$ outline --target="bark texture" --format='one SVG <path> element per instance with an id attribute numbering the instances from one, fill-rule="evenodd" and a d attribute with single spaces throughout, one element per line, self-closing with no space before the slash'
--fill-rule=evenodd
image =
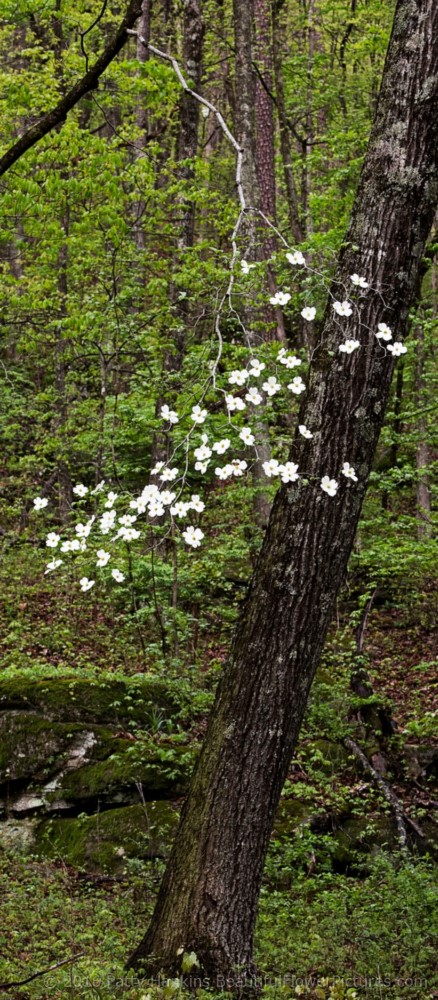
<path id="1" fill-rule="evenodd" d="M 303 476 L 297 483 L 283 487 L 276 496 L 265 540 L 235 635 L 230 657 L 221 681 L 202 752 L 185 806 L 150 928 L 128 964 L 176 972 L 180 967 L 182 950 L 196 953 L 200 971 L 220 987 L 223 976 L 237 992 L 243 976 L 253 973 L 253 934 L 261 877 L 274 814 L 291 759 L 337 593 L 343 579 L 386 406 L 394 362 L 374 335 L 378 322 L 386 321 L 400 339 L 414 293 L 420 260 L 432 222 L 437 199 L 438 7 L 435 0 L 398 0 L 378 107 L 352 216 L 331 293 L 337 298 L 347 298 L 350 273 L 364 274 L 372 287 L 358 302 L 349 320 L 338 318 L 328 303 L 320 344 L 316 350 L 300 418 L 315 434 L 311 445 L 297 436 L 290 451 Z M 326 474 L 339 480 L 343 461 L 349 461 L 357 470 L 358 482 L 343 481 L 335 498 L 320 490 L 320 478 Z M 360 339 L 361 349 L 350 355 L 341 355 L 338 349 L 346 335 Z"/>

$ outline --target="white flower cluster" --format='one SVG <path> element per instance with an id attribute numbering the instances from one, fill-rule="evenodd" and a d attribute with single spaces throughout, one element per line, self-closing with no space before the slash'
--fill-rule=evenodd
<path id="1" fill-rule="evenodd" d="M 335 496 L 339 488 L 339 484 L 335 479 L 331 479 L 328 475 L 324 475 L 321 480 L 320 486 L 323 491 L 330 496 Z M 341 474 L 355 482 L 359 481 L 355 471 L 355 470 L 348 462 L 344 462 L 342 467 Z"/>
<path id="2" fill-rule="evenodd" d="M 264 462 L 262 466 L 266 476 L 269 478 L 277 476 L 281 477 L 282 482 L 286 484 L 294 482 L 299 479 L 298 469 L 298 465 L 289 461 L 283 464 L 278 462 L 275 458 L 265 462 Z"/>
<path id="3" fill-rule="evenodd" d="M 129 512 L 118 516 L 115 505 L 119 495 L 110 489 L 102 499 L 103 510 L 86 521 L 75 524 L 74 538 L 62 540 L 55 530 L 46 535 L 46 547 L 77 555 L 87 550 L 88 539 L 93 527 L 102 535 L 111 535 L 110 543 L 120 541 L 129 544 L 141 538 L 141 532 L 136 523 L 142 514 L 155 522 L 166 516 L 175 525 L 190 518 L 191 512 L 201 515 L 206 505 L 197 492 L 186 499 L 181 496 L 190 457 L 193 453 L 193 471 L 204 475 L 211 466 L 217 481 L 224 481 L 243 477 L 248 470 L 248 461 L 235 456 L 223 466 L 214 466 L 213 458 L 224 454 L 232 447 L 233 433 L 244 448 L 256 447 L 256 435 L 251 425 L 236 426 L 230 416 L 245 411 L 248 406 L 259 406 L 282 391 L 283 386 L 276 374 L 267 374 L 266 363 L 251 355 L 245 367 L 232 369 L 227 376 L 227 383 L 242 393 L 223 392 L 231 435 L 211 442 L 207 433 L 201 434 L 201 441 L 190 452 L 188 443 L 197 426 L 205 423 L 209 411 L 199 403 L 195 403 L 184 420 L 167 402 L 160 405 L 160 416 L 168 425 L 168 431 L 182 421 L 191 422 L 184 443 L 187 459 L 183 472 L 176 466 L 159 460 L 151 471 L 151 477 L 157 476 L 160 486 L 149 482 L 139 495 L 129 501 Z M 264 473 L 269 479 L 278 477 L 284 484 L 296 483 L 300 478 L 298 465 L 291 461 L 282 462 L 272 458 L 263 462 Z M 393 342 L 391 329 L 383 321 L 377 325 L 376 337 L 395 358 L 407 352 L 402 342 Z M 188 547 L 199 548 L 205 534 L 198 526 L 186 523 L 180 535 Z M 291 371 L 302 364 L 302 360 L 285 347 L 280 347 L 276 358 L 277 364 Z M 104 491 L 105 484 L 102 480 L 93 490 L 81 482 L 73 486 L 73 495 L 79 502 Z M 353 315 L 354 304 L 348 298 L 331 303 L 336 316 L 348 318 Z M 337 479 L 324 474 L 319 483 L 320 489 L 330 497 L 336 496 L 340 485 Z M 96 569 L 102 570 L 112 564 L 113 554 L 106 548 L 96 548 Z M 360 341 L 351 336 L 338 346 L 340 354 L 352 354 L 360 349 Z M 286 387 L 298 397 L 307 389 L 302 376 L 294 376 Z M 269 300 L 273 306 L 285 306 L 292 299 L 289 292 L 280 289 Z M 292 266 L 308 267 L 301 251 L 295 250 L 286 254 L 286 258 Z M 350 274 L 351 284 L 362 293 L 369 289 L 369 283 L 361 274 Z M 354 467 L 345 461 L 339 475 L 355 483 L 359 480 Z M 316 318 L 316 306 L 306 305 L 301 310 L 301 317 L 309 323 Z M 95 586 L 95 579 L 83 576 L 78 581 L 84 594 Z M 63 564 L 62 558 L 52 558 L 46 565 L 45 574 L 53 572 Z M 34 511 L 44 510 L 48 504 L 47 498 L 38 496 L 33 499 Z M 302 423 L 298 427 L 299 436 L 310 441 L 315 433 Z M 111 578 L 118 583 L 124 582 L 125 574 L 118 568 L 110 568 Z M 242 274 L 247 275 L 256 265 L 241 259 Z M 262 376 L 265 380 L 255 385 L 250 382 Z M 182 487 L 176 492 L 176 480 Z"/>

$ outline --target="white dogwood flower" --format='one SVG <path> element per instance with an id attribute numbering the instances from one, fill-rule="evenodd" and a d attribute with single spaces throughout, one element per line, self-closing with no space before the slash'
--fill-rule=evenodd
<path id="1" fill-rule="evenodd" d="M 252 446 L 255 442 L 255 438 L 250 427 L 243 427 L 239 434 L 239 438 L 243 441 L 245 445 Z"/>
<path id="2" fill-rule="evenodd" d="M 341 472 L 345 477 L 357 482 L 358 478 L 354 469 L 348 462 L 344 462 Z"/>
<path id="3" fill-rule="evenodd" d="M 199 461 L 204 461 L 210 458 L 212 454 L 211 449 L 205 444 L 203 444 L 194 450 L 194 454 L 195 458 Z"/>
<path id="4" fill-rule="evenodd" d="M 302 424 L 298 426 L 299 433 L 304 437 L 304 438 L 309 439 L 313 438 L 313 433 L 306 427 L 307 426 Z"/>
<path id="5" fill-rule="evenodd" d="M 230 374 L 227 381 L 231 384 L 235 384 L 240 386 L 244 385 L 249 376 L 249 373 L 247 369 L 243 369 L 239 370 L 233 370 Z"/>
<path id="6" fill-rule="evenodd" d="M 291 390 L 295 394 L 299 394 L 305 391 L 306 387 L 305 383 L 300 376 L 295 376 L 292 382 L 288 384 L 287 388 Z"/>
<path id="7" fill-rule="evenodd" d="M 192 409 L 191 416 L 192 421 L 196 423 L 200 424 L 204 423 L 207 416 L 207 409 L 202 409 L 199 405 L 195 405 Z"/>
<path id="8" fill-rule="evenodd" d="M 263 402 L 263 398 L 259 392 L 256 387 L 251 387 L 245 395 L 245 399 L 249 402 L 254 405 L 258 405 Z"/>
<path id="9" fill-rule="evenodd" d="M 352 339 L 347 339 L 344 343 L 339 346 L 339 352 L 350 354 L 360 347 L 360 341 Z"/>
<path id="10" fill-rule="evenodd" d="M 178 474 L 179 470 L 175 467 L 171 468 L 164 469 L 160 476 L 160 481 L 165 482 L 170 482 L 174 480 Z"/>
<path id="11" fill-rule="evenodd" d="M 237 411 L 245 409 L 246 405 L 243 400 L 239 397 L 235 397 L 230 394 L 226 394 L 225 399 L 226 405 L 229 412 Z"/>
<path id="12" fill-rule="evenodd" d="M 112 491 L 110 491 L 107 496 L 107 499 L 105 505 L 106 508 L 111 509 L 115 501 L 118 497 L 118 494 Z"/>
<path id="13" fill-rule="evenodd" d="M 350 303 L 346 300 L 341 302 L 336 300 L 333 304 L 333 308 L 335 312 L 339 315 L 348 317 L 352 315 L 352 307 Z"/>
<path id="14" fill-rule="evenodd" d="M 247 468 L 247 464 L 245 460 L 233 459 L 230 464 L 230 467 L 234 476 L 238 477 L 242 476 Z"/>
<path id="15" fill-rule="evenodd" d="M 264 472 L 267 477 L 270 478 L 279 474 L 280 466 L 278 460 L 274 459 L 269 460 L 264 462 L 262 466 Z"/>
<path id="16" fill-rule="evenodd" d="M 161 417 L 165 420 L 172 424 L 176 424 L 179 422 L 179 418 L 175 410 L 170 409 L 168 405 L 164 404 L 161 408 L 160 413 Z"/>
<path id="17" fill-rule="evenodd" d="M 61 564 L 62 566 L 63 560 L 61 559 L 54 559 L 52 560 L 46 564 L 45 575 L 56 570 Z"/>
<path id="18" fill-rule="evenodd" d="M 250 368 L 249 375 L 255 377 L 259 376 L 266 367 L 265 363 L 259 361 L 258 359 L 252 358 L 250 361 Z"/>
<path id="19" fill-rule="evenodd" d="M 379 339 L 386 341 L 390 341 L 392 338 L 392 331 L 386 323 L 379 323 L 378 326 L 376 336 Z"/>
<path id="20" fill-rule="evenodd" d="M 170 509 L 171 516 L 182 517 L 186 517 L 191 505 L 190 503 L 181 501 L 177 501 Z"/>
<path id="21" fill-rule="evenodd" d="M 301 311 L 301 316 L 306 320 L 310 322 L 311 320 L 312 322 L 315 317 L 316 313 L 316 308 L 314 307 L 304 307 Z"/>
<path id="22" fill-rule="evenodd" d="M 215 467 L 215 474 L 219 479 L 224 480 L 230 478 L 233 474 L 233 468 L 229 463 L 223 467 Z"/>
<path id="23" fill-rule="evenodd" d="M 160 517 L 164 515 L 165 509 L 163 505 L 157 497 L 150 500 L 148 506 L 148 514 L 150 518 Z"/>
<path id="24" fill-rule="evenodd" d="M 335 496 L 337 492 L 339 485 L 336 480 L 332 479 L 326 474 L 321 480 L 320 486 L 322 490 L 330 496 Z"/>
<path id="25" fill-rule="evenodd" d="M 368 283 L 364 277 L 360 276 L 356 273 L 350 275 L 350 279 L 353 284 L 358 287 L 365 289 L 369 287 Z"/>
<path id="26" fill-rule="evenodd" d="M 279 291 L 269 299 L 270 303 L 274 306 L 281 306 L 285 305 L 290 301 L 291 295 L 286 292 Z"/>
<path id="27" fill-rule="evenodd" d="M 191 496 L 191 500 L 189 506 L 198 513 L 202 513 L 205 508 L 205 503 L 201 499 L 199 495 L 196 494 Z"/>
<path id="28" fill-rule="evenodd" d="M 398 357 L 403 354 L 407 353 L 407 348 L 400 342 L 395 342 L 392 344 L 388 344 L 387 349 L 394 357 Z"/>
<path id="29" fill-rule="evenodd" d="M 130 542 L 136 540 L 140 537 L 140 531 L 131 527 L 121 527 L 117 533 L 116 538 L 121 538 L 126 542 Z"/>
<path id="30" fill-rule="evenodd" d="M 55 532 L 49 532 L 46 538 L 46 547 L 56 548 L 60 541 L 60 536 Z"/>
<path id="31" fill-rule="evenodd" d="M 295 251 L 286 253 L 286 258 L 292 266 L 305 266 L 306 262 L 304 257 L 301 251 L 297 250 Z"/>
<path id="32" fill-rule="evenodd" d="M 182 532 L 182 536 L 187 544 L 194 548 L 199 547 L 204 536 L 204 534 L 200 529 L 193 526 L 189 526 Z"/>
<path id="33" fill-rule="evenodd" d="M 212 446 L 213 451 L 219 454 L 224 454 L 226 450 L 230 447 L 231 441 L 227 438 L 226 438 L 214 443 Z"/>
<path id="34" fill-rule="evenodd" d="M 111 575 L 116 582 L 121 583 L 125 580 L 125 575 L 118 569 L 116 568 L 111 571 Z"/>
<path id="35" fill-rule="evenodd" d="M 281 391 L 281 385 L 278 381 L 275 376 L 270 376 L 262 385 L 263 392 L 264 390 L 268 396 L 272 396 Z"/>
<path id="36" fill-rule="evenodd" d="M 101 568 L 106 566 L 111 557 L 109 553 L 103 549 L 99 549 L 96 554 L 97 556 L 97 566 Z"/>
<path id="37" fill-rule="evenodd" d="M 297 481 L 299 479 L 298 470 L 298 465 L 290 461 L 279 465 L 279 472 L 283 483 L 288 483 Z"/>
<path id="38" fill-rule="evenodd" d="M 44 509 L 48 504 L 48 498 L 37 497 L 33 499 L 34 508 L 36 511 Z"/>

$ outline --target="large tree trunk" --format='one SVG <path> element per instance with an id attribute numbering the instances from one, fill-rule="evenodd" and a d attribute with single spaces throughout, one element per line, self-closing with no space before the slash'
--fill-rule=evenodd
<path id="1" fill-rule="evenodd" d="M 240 977 L 253 972 L 253 933 L 262 872 L 274 815 L 293 752 L 336 597 L 345 572 L 388 397 L 394 361 L 375 337 L 377 322 L 386 321 L 399 338 L 404 332 L 424 245 L 432 223 L 437 194 L 438 7 L 435 0 L 398 0 L 377 112 L 350 225 L 340 258 L 332 291 L 338 299 L 347 297 L 351 272 L 363 274 L 372 286 L 347 321 L 340 321 L 328 304 L 320 344 L 315 353 L 307 393 L 299 418 L 315 433 L 311 445 L 297 436 L 291 450 L 302 476 L 297 483 L 281 488 L 276 497 L 263 546 L 237 629 L 228 663 L 220 683 L 213 713 L 149 930 L 128 964 L 176 972 L 181 966 L 181 950 L 196 953 L 200 971 L 219 986 L 223 975 L 236 988 Z M 335 498 L 320 490 L 320 478 L 326 474 L 337 479 L 344 461 L 355 466 L 359 482 L 343 481 Z M 345 335 L 360 339 L 361 349 L 348 356 L 337 351 Z"/>

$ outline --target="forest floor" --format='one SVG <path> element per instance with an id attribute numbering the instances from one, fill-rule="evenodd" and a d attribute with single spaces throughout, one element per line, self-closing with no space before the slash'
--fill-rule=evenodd
<path id="1" fill-rule="evenodd" d="M 399 1000 L 436 1000 L 438 993 L 436 973 L 437 920 L 436 874 L 428 827 L 437 796 L 432 780 L 436 771 L 436 675 L 438 635 L 431 594 L 422 605 L 407 609 L 387 601 L 373 608 L 368 619 L 363 649 L 374 696 L 362 700 L 352 695 L 349 684 L 355 632 L 343 622 L 333 625 L 282 801 L 284 810 L 299 797 L 317 819 L 292 835 L 278 824 L 267 860 L 258 921 L 256 952 L 265 998 L 301 996 L 310 1000 L 348 1000 L 378 998 Z M 80 997 L 135 1000 L 176 1000 L 182 993 L 179 981 L 151 985 L 124 971 L 124 962 L 146 927 L 165 862 L 161 856 L 147 861 L 128 857 L 116 874 L 75 868 L 61 857 L 54 860 L 0 850 L 0 889 L 2 912 L 0 935 L 0 995 L 27 1000 L 63 1000 Z M 84 602 L 75 608 L 49 585 L 39 588 L 31 582 L 17 605 L 12 599 L 2 608 L 3 670 L 26 674 L 32 664 L 36 675 L 90 671 L 103 678 L 114 672 L 138 673 L 138 648 L 122 615 L 116 645 L 109 646 L 111 610 Z M 392 811 L 371 779 L 347 759 L 343 738 L 350 733 L 366 750 L 373 766 L 393 790 L 415 826 L 428 829 L 424 844 L 417 836 L 410 859 L 403 858 L 393 842 L 386 847 L 372 837 L 366 851 L 339 853 L 340 818 L 345 814 L 370 836 Z M 175 675 L 183 688 L 192 691 L 193 717 L 186 726 L 188 738 L 198 743 L 205 730 L 215 682 L 227 649 L 227 630 L 199 647 L 196 667 L 178 667 Z M 383 707 L 397 725 L 391 737 L 375 731 L 375 717 L 366 712 Z"/>

